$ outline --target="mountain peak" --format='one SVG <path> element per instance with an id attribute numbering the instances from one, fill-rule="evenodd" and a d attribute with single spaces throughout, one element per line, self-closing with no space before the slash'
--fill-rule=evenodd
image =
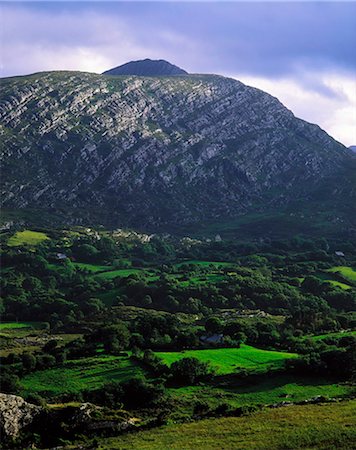
<path id="1" fill-rule="evenodd" d="M 158 60 L 144 59 L 145 60 L 132 61 L 104 72 L 103 74 L 108 75 L 125 75 L 148 76 L 167 76 L 184 75 L 188 73 L 186 71 L 162 59 Z"/>

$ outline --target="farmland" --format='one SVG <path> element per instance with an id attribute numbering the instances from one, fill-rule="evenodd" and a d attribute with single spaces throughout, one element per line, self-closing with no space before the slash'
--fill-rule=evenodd
<path id="1" fill-rule="evenodd" d="M 224 375 L 234 373 L 241 369 L 246 369 L 258 372 L 282 367 L 286 359 L 296 358 L 298 356 L 292 353 L 271 351 L 263 350 L 242 344 L 240 348 L 229 348 L 201 350 L 189 350 L 181 352 L 157 352 L 156 355 L 160 357 L 166 364 L 170 365 L 174 362 L 186 357 L 194 357 L 203 362 L 208 362 L 218 375 Z"/>

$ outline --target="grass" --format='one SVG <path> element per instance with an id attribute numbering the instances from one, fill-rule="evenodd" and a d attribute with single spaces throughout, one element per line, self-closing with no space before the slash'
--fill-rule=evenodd
<path id="1" fill-rule="evenodd" d="M 353 268 L 345 266 L 336 266 L 327 270 L 327 272 L 334 273 L 340 275 L 345 279 L 354 283 L 356 282 L 356 270 Z"/>
<path id="2" fill-rule="evenodd" d="M 9 238 L 8 243 L 9 246 L 35 246 L 46 240 L 50 239 L 45 233 L 28 230 L 23 231 L 19 231 Z"/>
<path id="3" fill-rule="evenodd" d="M 109 449 L 162 450 L 166 449 L 175 450 L 264 450 L 310 449 L 331 450 L 351 450 L 355 448 L 356 438 L 356 401 L 347 401 L 338 403 L 315 405 L 291 406 L 287 408 L 267 409 L 248 416 L 201 420 L 193 423 L 175 424 L 158 428 L 101 440 L 98 449 Z"/>
<path id="4" fill-rule="evenodd" d="M 283 367 L 285 361 L 291 358 L 295 358 L 299 355 L 292 353 L 262 350 L 248 345 L 241 345 L 241 348 L 227 348 L 199 350 L 190 350 L 179 352 L 156 352 L 156 355 L 162 358 L 164 362 L 168 365 L 185 357 L 195 357 L 201 361 L 210 363 L 218 375 L 227 375 L 238 371 L 238 369 L 249 369 L 257 372 L 272 368 L 278 368 Z"/>
<path id="5" fill-rule="evenodd" d="M 136 376 L 140 376 L 143 372 L 141 368 L 127 356 L 104 356 L 92 357 L 75 360 L 70 360 L 64 363 L 63 367 L 39 371 L 30 374 L 21 379 L 21 383 L 23 387 L 24 393 L 36 393 L 52 397 L 58 395 L 70 393 L 77 393 L 87 389 L 92 390 L 98 388 L 107 382 L 114 381 L 124 381 Z"/>

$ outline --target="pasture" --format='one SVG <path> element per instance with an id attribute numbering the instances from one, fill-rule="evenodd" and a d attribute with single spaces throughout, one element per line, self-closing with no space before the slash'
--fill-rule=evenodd
<path id="1" fill-rule="evenodd" d="M 17 246 L 35 246 L 49 239 L 49 238 L 45 233 L 41 232 L 34 231 L 28 230 L 19 231 L 9 238 L 7 244 L 12 247 Z"/>
<path id="2" fill-rule="evenodd" d="M 242 344 L 240 348 L 226 348 L 199 350 L 189 350 L 178 352 L 155 352 L 155 354 L 161 358 L 165 364 L 169 366 L 174 362 L 186 357 L 194 357 L 203 362 L 209 363 L 215 370 L 217 375 L 226 375 L 236 372 L 241 369 L 245 369 L 257 372 L 265 371 L 271 369 L 283 368 L 285 360 L 298 357 L 298 355 L 294 353 L 281 352 L 264 350 Z"/>
<path id="3" fill-rule="evenodd" d="M 141 368 L 127 356 L 106 356 L 91 357 L 74 360 L 68 360 L 61 367 L 34 372 L 21 379 L 24 393 L 36 393 L 50 397 L 68 393 L 72 394 L 80 392 L 84 390 L 92 390 L 100 387 L 107 382 L 114 381 L 125 381 L 136 376 L 140 376 L 143 372 Z"/>

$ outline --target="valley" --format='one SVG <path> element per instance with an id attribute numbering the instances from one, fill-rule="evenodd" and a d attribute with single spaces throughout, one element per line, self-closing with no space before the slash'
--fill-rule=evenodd
<path id="1" fill-rule="evenodd" d="M 215 448 L 218 433 L 230 426 L 229 437 L 225 436 L 226 448 L 239 441 L 242 448 L 261 448 L 256 444 L 270 438 L 271 449 L 287 445 L 285 425 L 292 417 L 304 439 L 299 445 L 313 445 L 317 448 L 348 448 L 346 442 L 353 437 L 350 427 L 339 435 L 339 421 L 348 421 L 353 408 L 356 328 L 355 303 L 356 248 L 352 239 L 303 237 L 257 240 L 183 238 L 157 234 L 148 235 L 129 230 L 112 231 L 101 228 L 69 227 L 65 228 L 25 228 L 21 226 L 2 231 L 2 282 L 3 310 L 0 331 L 3 393 L 19 395 L 39 408 L 38 416 L 14 437 L 8 437 L 8 446 L 27 445 L 35 435 L 40 449 L 62 444 L 67 449 L 82 445 L 104 448 L 199 448 L 199 440 L 190 437 L 190 432 L 203 433 L 211 448 Z M 309 428 L 327 414 L 331 421 Z M 269 425 L 258 432 L 255 428 L 264 421 Z M 46 423 L 46 433 L 42 433 L 38 420 Z M 291 448 L 296 445 L 296 438 L 289 434 Z M 89 408 L 84 416 L 78 415 L 82 408 Z M 204 428 L 211 422 L 213 427 L 209 433 Z M 250 431 L 241 433 L 246 422 Z"/>

